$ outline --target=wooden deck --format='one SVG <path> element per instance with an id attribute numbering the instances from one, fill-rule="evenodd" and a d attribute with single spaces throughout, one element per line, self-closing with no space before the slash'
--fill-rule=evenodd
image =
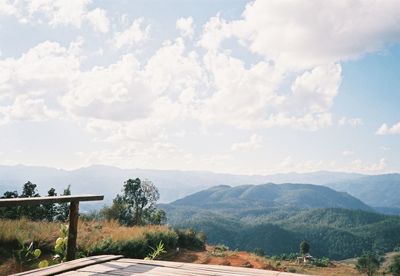
<path id="1" fill-rule="evenodd" d="M 75 275 L 79 276 L 94 275 L 122 275 L 127 276 L 131 275 L 150 276 L 208 276 L 212 275 L 217 276 L 280 276 L 301 275 L 290 273 L 266 270 L 226 266 L 185 263 L 161 261 L 148 261 L 136 259 L 131 259 L 123 258 L 123 256 L 104 255 L 85 258 L 72 261 L 46 268 L 29 271 L 15 275 L 43 276 L 52 275 Z"/>

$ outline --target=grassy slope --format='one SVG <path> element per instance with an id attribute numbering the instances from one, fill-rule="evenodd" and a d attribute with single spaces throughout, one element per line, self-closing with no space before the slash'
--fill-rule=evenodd
<path id="1" fill-rule="evenodd" d="M 124 227 L 115 222 L 96 222 L 80 221 L 78 228 L 78 251 L 86 255 L 93 255 L 105 253 L 113 254 L 117 254 L 121 251 L 127 255 L 132 255 L 132 257 L 145 257 L 151 250 L 149 246 L 155 246 L 161 239 L 168 249 L 175 248 L 177 244 L 178 238 L 177 234 L 171 229 L 165 226 Z M 52 252 L 55 241 L 59 235 L 60 223 L 34 222 L 22 219 L 20 220 L 0 220 L 0 275 L 5 275 L 11 272 L 16 272 L 17 267 L 13 257 L 13 252 L 19 248 L 18 239 L 26 243 L 35 242 L 35 248 L 40 248 L 45 256 L 49 257 Z M 103 252 L 106 250 L 115 250 L 110 252 Z M 135 252 L 126 252 L 131 249 Z"/>

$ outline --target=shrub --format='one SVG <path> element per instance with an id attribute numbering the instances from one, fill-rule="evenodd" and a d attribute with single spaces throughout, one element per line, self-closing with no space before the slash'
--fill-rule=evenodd
<path id="1" fill-rule="evenodd" d="M 317 258 L 312 261 L 312 264 L 318 267 L 328 267 L 330 263 L 330 259 L 325 257 L 321 258 Z"/>
<path id="2" fill-rule="evenodd" d="M 186 230 L 177 229 L 175 231 L 178 236 L 178 240 L 177 242 L 179 247 L 195 250 L 204 250 L 205 248 L 205 241 L 204 236 L 201 231 L 198 235 L 193 229 L 184 229 Z"/>
<path id="3" fill-rule="evenodd" d="M 389 267 L 389 271 L 394 275 L 392 276 L 400 276 L 400 254 L 394 257 L 392 262 L 391 263 Z"/>
<path id="4" fill-rule="evenodd" d="M 261 248 L 257 248 L 254 250 L 254 254 L 261 257 L 265 256 L 265 251 Z"/>
<path id="5" fill-rule="evenodd" d="M 366 273 L 369 276 L 371 276 L 375 274 L 375 273 L 379 268 L 381 264 L 382 260 L 380 257 L 375 254 L 371 252 L 367 252 L 360 257 L 358 258 L 356 266 L 357 270 L 362 273 Z"/>

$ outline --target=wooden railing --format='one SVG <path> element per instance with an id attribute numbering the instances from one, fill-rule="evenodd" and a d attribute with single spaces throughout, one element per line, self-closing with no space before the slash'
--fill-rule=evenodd
<path id="1" fill-rule="evenodd" d="M 38 197 L 22 198 L 0 199 L 0 207 L 7 207 L 27 205 L 36 205 L 54 203 L 63 203 L 70 202 L 69 215 L 69 228 L 67 246 L 67 261 L 75 259 L 76 252 L 77 230 L 78 226 L 79 208 L 79 201 L 96 201 L 105 199 L 103 195 L 69 195 L 67 196 Z"/>

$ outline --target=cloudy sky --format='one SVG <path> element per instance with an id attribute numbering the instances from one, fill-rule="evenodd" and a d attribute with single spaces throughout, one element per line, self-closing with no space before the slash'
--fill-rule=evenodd
<path id="1" fill-rule="evenodd" d="M 125 1 L 57 0 L 0 0 L 0 165 L 25 164 L 71 169 L 94 164 L 103 164 L 129 168 L 204 170 L 233 173 L 262 174 L 278 172 L 327 170 L 375 173 L 400 171 L 400 0 L 350 0 L 346 1 L 290 0 L 251 1 L 237 0 L 170 1 L 160 0 Z"/>

